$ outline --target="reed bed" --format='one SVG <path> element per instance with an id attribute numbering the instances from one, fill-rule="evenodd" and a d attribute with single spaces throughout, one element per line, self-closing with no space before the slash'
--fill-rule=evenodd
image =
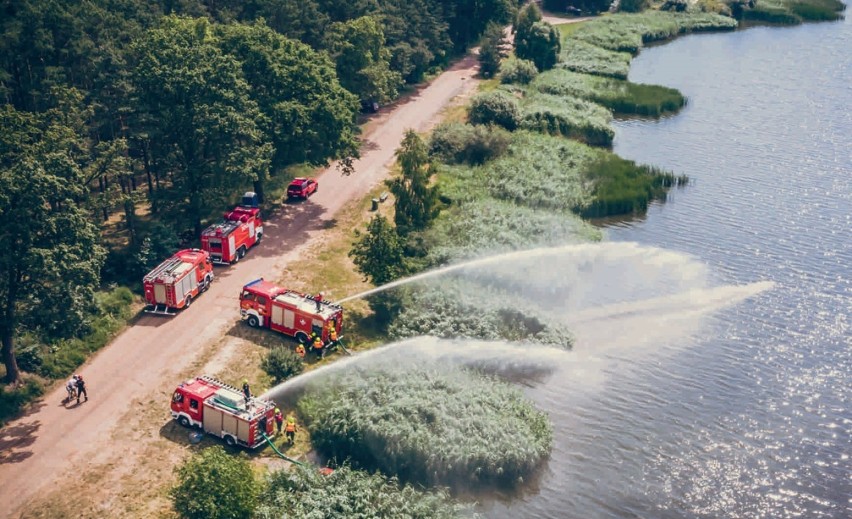
<path id="1" fill-rule="evenodd" d="M 575 209 L 585 217 L 599 217 L 645 211 L 652 200 L 665 200 L 668 188 L 688 183 L 688 178 L 663 171 L 657 168 L 641 165 L 613 154 L 603 154 L 585 170 L 586 179 L 594 184 L 594 200 L 589 204 Z"/>
<path id="2" fill-rule="evenodd" d="M 312 518 L 363 518 L 380 516 L 419 519 L 447 519 L 479 517 L 466 506 L 453 504 L 446 491 L 424 491 L 415 489 L 409 485 L 399 485 L 395 479 L 378 474 L 370 474 L 344 466 L 327 475 L 314 469 L 295 466 L 290 470 L 277 470 L 270 475 L 267 486 L 261 495 L 254 515 L 260 519 L 279 519 L 283 517 Z"/>
<path id="3" fill-rule="evenodd" d="M 438 265 L 491 254 L 538 247 L 546 247 L 579 242 L 599 241 L 602 237 L 600 230 L 583 221 L 579 216 L 563 211 L 542 210 L 488 197 L 483 197 L 454 205 L 445 210 L 424 235 L 430 265 Z"/>
<path id="4" fill-rule="evenodd" d="M 737 23 L 735 19 L 712 13 L 679 13 L 656 11 L 648 11 L 638 14 L 621 13 L 591 20 L 578 29 L 570 38 L 613 51 L 636 54 L 645 43 L 668 39 L 684 33 L 705 31 L 730 30 L 737 28 Z"/>
<path id="5" fill-rule="evenodd" d="M 838 0 L 758 0 L 754 7 L 743 11 L 743 19 L 749 21 L 791 25 L 801 24 L 805 21 L 831 21 L 843 18 L 844 4 Z"/>
<path id="6" fill-rule="evenodd" d="M 419 362 L 417 367 L 375 365 L 368 371 L 352 371 L 323 380 L 312 386 L 298 404 L 301 415 L 305 417 L 315 447 L 323 454 L 337 460 L 348 460 L 360 467 L 375 469 L 406 482 L 462 487 L 498 484 L 514 485 L 528 477 L 549 454 L 552 444 L 552 428 L 545 414 L 539 411 L 515 388 L 494 378 L 451 367 Z"/>
<path id="7" fill-rule="evenodd" d="M 542 312 L 531 303 L 526 301 L 515 293 L 508 293 L 487 284 L 461 278 L 432 281 L 408 292 L 404 298 L 402 309 L 388 335 L 397 340 L 421 336 L 431 336 L 449 339 L 459 338 L 485 340 L 497 340 L 540 344 L 571 350 L 574 338 L 565 327 L 537 316 Z"/>
<path id="8" fill-rule="evenodd" d="M 597 104 L 581 99 L 547 94 L 535 91 L 528 91 L 521 102 L 521 128 L 537 131 L 554 135 L 559 135 L 597 146 L 611 146 L 614 135 L 613 129 L 609 126 L 612 116 L 609 110 Z"/>
<path id="9" fill-rule="evenodd" d="M 611 109 L 615 114 L 626 115 L 637 115 L 658 117 L 664 114 L 677 111 L 686 104 L 686 100 L 680 92 L 675 89 L 661 86 L 632 83 L 628 81 L 577 73 L 561 69 L 555 69 L 539 75 L 531 84 L 529 88 L 546 94 L 577 97 L 589 100 Z"/>
<path id="10" fill-rule="evenodd" d="M 567 38 L 564 42 L 557 68 L 562 68 L 580 73 L 597 75 L 622 79 L 627 79 L 632 55 L 629 53 L 612 51 L 578 39 Z"/>

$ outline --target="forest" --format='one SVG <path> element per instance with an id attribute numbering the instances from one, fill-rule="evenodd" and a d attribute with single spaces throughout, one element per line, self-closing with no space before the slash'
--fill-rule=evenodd
<path id="1" fill-rule="evenodd" d="M 204 224 L 247 190 L 269 195 L 291 178 L 290 168 L 323 166 L 339 159 L 343 174 L 351 173 L 351 160 L 359 155 L 358 115 L 363 103 L 389 103 L 411 86 L 437 72 L 479 39 L 489 22 L 509 23 L 517 9 L 514 0 L 358 0 L 346 3 L 327 0 L 68 0 L 9 0 L 0 6 L 0 120 L 0 240 L 4 245 L 0 257 L 0 332 L 5 382 L 20 385 L 22 369 L 49 378 L 63 377 L 106 341 L 129 313 L 129 303 L 142 275 L 180 245 L 193 245 Z M 14 410 L 16 400 L 5 395 L 0 416 Z M 55 345 L 76 341 L 73 354 Z M 22 393 L 39 391 L 30 379 Z"/>

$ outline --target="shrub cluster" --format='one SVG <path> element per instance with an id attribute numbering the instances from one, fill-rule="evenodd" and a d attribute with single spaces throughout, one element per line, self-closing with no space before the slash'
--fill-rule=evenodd
<path id="1" fill-rule="evenodd" d="M 261 367 L 273 380 L 275 384 L 277 384 L 301 373 L 304 369 L 304 365 L 302 359 L 295 353 L 288 348 L 283 346 L 277 346 L 269 350 L 261 363 Z"/>
<path id="2" fill-rule="evenodd" d="M 680 92 L 675 89 L 661 86 L 632 83 L 627 81 L 572 72 L 567 70 L 557 69 L 542 74 L 532 83 L 530 88 L 547 94 L 578 97 L 593 101 L 608 108 L 617 114 L 637 115 L 658 117 L 666 113 L 674 112 L 685 106 L 686 100 Z"/>
<path id="3" fill-rule="evenodd" d="M 521 128 L 567 137 L 592 145 L 607 146 L 611 145 L 615 133 L 609 124 L 612 117 L 610 112 L 606 108 L 591 102 L 565 96 L 558 96 L 533 91 L 527 93 L 523 100 L 522 109 Z"/>
<path id="4" fill-rule="evenodd" d="M 175 510 L 180 517 L 187 519 L 250 519 L 253 515 L 257 500 L 258 488 L 251 465 L 245 456 L 236 456 L 227 452 L 219 445 L 201 451 L 177 469 L 177 483 L 170 493 Z"/>
<path id="5" fill-rule="evenodd" d="M 503 64 L 500 75 L 501 83 L 508 84 L 518 84 L 522 85 L 527 84 L 533 80 L 538 73 L 538 69 L 532 61 L 520 59 L 512 59 Z"/>
<path id="6" fill-rule="evenodd" d="M 456 368 L 421 363 L 419 367 L 373 367 L 368 371 L 351 371 L 332 380 L 319 380 L 299 402 L 299 412 L 306 418 L 313 442 L 321 453 L 339 460 L 349 459 L 363 467 L 379 469 L 402 480 L 442 485 L 476 485 L 488 483 L 516 484 L 529 475 L 549 454 L 552 442 L 552 429 L 545 414 L 535 409 L 519 390 L 495 379 Z"/>
<path id="7" fill-rule="evenodd" d="M 26 404 L 34 400 L 43 394 L 43 387 L 35 379 L 27 378 L 21 386 L 15 389 L 11 389 L 3 384 L 0 384 L 0 426 L 4 425 L 6 421 L 16 416 Z"/>
<path id="8" fill-rule="evenodd" d="M 513 95 L 501 90 L 494 91 L 477 94 L 472 100 L 470 105 L 468 114 L 470 122 L 475 125 L 484 124 L 494 124 L 511 131 L 518 127 L 520 119 L 520 113 L 518 105 L 518 101 Z"/>
<path id="9" fill-rule="evenodd" d="M 281 470 L 271 473 L 266 490 L 261 494 L 256 514 L 259 519 L 306 518 L 310 517 L 323 518 L 359 518 L 378 517 L 398 519 L 449 519 L 461 517 L 478 517 L 464 507 L 452 504 L 446 492 L 442 491 L 427 492 L 418 490 L 409 485 L 400 486 L 395 478 L 388 478 L 380 474 L 370 474 L 344 466 L 327 475 L 312 468 L 295 467 L 291 470 Z"/>
<path id="10" fill-rule="evenodd" d="M 492 125 L 481 125 L 475 126 L 459 123 L 443 123 L 434 129 L 430 137 L 429 150 L 430 156 L 448 164 L 454 164 L 465 163 L 473 165 L 482 164 L 503 154 L 509 146 L 511 137 L 508 131 L 500 127 Z"/>

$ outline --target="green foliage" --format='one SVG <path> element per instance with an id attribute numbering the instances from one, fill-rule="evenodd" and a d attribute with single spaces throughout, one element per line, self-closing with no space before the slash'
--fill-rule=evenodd
<path id="1" fill-rule="evenodd" d="M 285 346 L 272 347 L 268 352 L 261 363 L 261 368 L 272 378 L 275 384 L 279 383 L 303 372 L 304 366 L 302 359 L 295 353 Z"/>
<path id="2" fill-rule="evenodd" d="M 356 235 L 359 239 L 353 246 L 349 253 L 359 272 L 366 276 L 374 285 L 379 286 L 391 281 L 403 275 L 406 271 L 403 258 L 403 247 L 395 228 L 383 216 L 377 215 L 369 222 L 365 235 L 356 231 Z"/>
<path id="3" fill-rule="evenodd" d="M 561 49 L 561 37 L 559 31 L 545 21 L 537 21 L 528 27 L 524 25 L 518 27 L 515 39 L 515 53 L 518 58 L 533 61 L 539 71 L 547 70 L 553 67 L 558 60 Z M 528 4 L 533 6 L 536 4 Z"/>
<path id="4" fill-rule="evenodd" d="M 401 175 L 386 182 L 395 198 L 394 213 L 395 224 L 400 235 L 405 236 L 410 232 L 426 228 L 438 212 L 438 196 L 437 189 L 429 185 L 431 176 L 435 173 L 434 168 L 428 164 L 429 158 L 426 143 L 415 131 L 409 129 L 406 133 L 396 154 L 401 171 Z"/>
<path id="5" fill-rule="evenodd" d="M 227 453 L 222 447 L 216 446 L 205 449 L 194 455 L 177 470 L 177 483 L 170 493 L 174 508 L 180 517 L 187 519 L 250 519 L 256 506 L 259 489 L 251 464 L 244 456 Z"/>
<path id="6" fill-rule="evenodd" d="M 7 421 L 16 417 L 28 403 L 32 402 L 43 394 L 44 389 L 36 379 L 28 378 L 24 380 L 22 385 L 16 388 L 10 388 L 6 385 L 0 384 L 0 426 L 4 425 Z"/>
<path id="7" fill-rule="evenodd" d="M 327 160 L 357 155 L 357 129 L 354 120 L 358 105 L 357 98 L 344 89 L 338 81 L 333 64 L 324 53 L 316 52 L 307 45 L 283 37 L 261 22 L 251 25 L 234 24 L 215 26 L 215 32 L 223 52 L 233 57 L 241 65 L 243 76 L 252 89 L 250 95 L 264 116 L 259 122 L 267 141 L 273 143 L 272 172 L 293 164 L 305 162 L 315 166 L 326 165 Z"/>
<path id="8" fill-rule="evenodd" d="M 684 33 L 717 30 L 732 30 L 738 25 L 735 19 L 709 13 L 679 13 L 655 11 L 647 11 L 640 14 L 627 14 L 621 13 L 588 21 L 573 34 L 572 38 L 609 50 L 636 54 L 644 43 L 668 39 Z"/>
<path id="9" fill-rule="evenodd" d="M 473 98 L 468 109 L 468 116 L 471 123 L 475 125 L 488 124 L 495 124 L 511 131 L 518 127 L 520 120 L 520 114 L 518 101 L 512 94 L 499 90 L 477 94 Z"/>
<path id="10" fill-rule="evenodd" d="M 637 84 L 622 80 L 576 73 L 561 69 L 556 69 L 542 74 L 531 84 L 531 88 L 543 93 L 555 95 L 577 97 L 593 101 L 610 109 L 617 114 L 652 116 L 656 117 L 678 110 L 685 105 L 686 99 L 675 89 L 654 85 Z"/>
<path id="11" fill-rule="evenodd" d="M 744 20 L 793 25 L 802 23 L 804 21 L 826 21 L 842 19 L 842 12 L 845 8 L 844 4 L 838 0 L 758 0 L 750 5 L 744 6 L 738 10 Z"/>
<path id="12" fill-rule="evenodd" d="M 377 365 L 364 372 L 350 371 L 312 386 L 298 404 L 300 414 L 306 418 L 314 444 L 319 451 L 339 461 L 348 458 L 365 467 L 373 467 L 403 480 L 443 485 L 455 483 L 473 485 L 495 482 L 514 484 L 526 477 L 548 456 L 552 441 L 552 430 L 545 414 L 538 411 L 524 398 L 519 390 L 497 380 L 454 368 L 419 362 L 417 368 L 394 366 L 383 368 Z"/>
<path id="13" fill-rule="evenodd" d="M 503 128 L 491 125 L 482 125 L 476 126 L 460 123 L 444 123 L 435 128 L 430 136 L 429 151 L 430 156 L 445 163 L 465 163 L 475 165 L 482 164 L 503 154 L 508 148 L 511 138 L 511 134 Z"/>
<path id="14" fill-rule="evenodd" d="M 84 179 L 78 163 L 83 147 L 77 131 L 85 115 L 78 92 L 55 90 L 60 105 L 41 115 L 32 115 L 17 111 L 8 104 L 0 110 L 0 221 L 9 223 L 0 227 L 0 309 L 0 336 L 7 381 L 18 382 L 19 373 L 15 360 L 14 338 L 19 326 L 28 330 L 38 330 L 54 337 L 69 337 L 82 330 L 99 278 L 99 273 L 104 257 L 97 230 L 88 217 L 87 211 L 77 203 L 84 193 Z"/>
<path id="15" fill-rule="evenodd" d="M 480 284 L 459 279 L 451 279 L 445 281 L 431 282 L 412 291 L 393 325 L 389 329 L 390 338 L 398 340 L 421 336 L 432 336 L 450 339 L 466 338 L 471 339 L 537 343 L 569 349 L 573 342 L 570 332 L 562 326 L 542 320 L 537 315 L 541 313 L 534 307 L 524 307 L 519 298 L 504 291 L 499 291 Z M 490 250 L 495 250 L 494 245 L 489 244 Z"/>
<path id="16" fill-rule="evenodd" d="M 134 46 L 136 61 L 133 79 L 138 92 L 139 107 L 150 139 L 150 159 L 171 177 L 171 189 L 160 193 L 159 206 L 178 220 L 182 218 L 192 226 L 195 235 L 200 234 L 202 217 L 209 213 L 212 207 L 222 207 L 231 193 L 246 183 L 263 177 L 270 166 L 272 147 L 256 123 L 264 118 L 253 98 L 239 63 L 220 49 L 218 40 L 206 19 L 190 19 L 171 16 L 164 19 L 160 28 L 150 30 Z"/>
<path id="17" fill-rule="evenodd" d="M 552 95 L 533 91 L 527 94 L 523 99 L 521 128 L 562 136 L 578 140 L 591 145 L 610 146 L 615 133 L 609 125 L 612 116 L 610 112 L 602 106 L 585 100 L 562 96 Z"/>
<path id="18" fill-rule="evenodd" d="M 632 57 L 630 53 L 611 51 L 595 45 L 573 38 L 567 38 L 563 45 L 563 49 L 558 67 L 585 74 L 592 74 L 622 79 L 626 79 L 627 77 Z"/>
<path id="19" fill-rule="evenodd" d="M 687 183 L 688 179 L 683 176 L 679 177 L 652 167 L 640 165 L 612 154 L 604 154 L 587 168 L 584 174 L 587 180 L 594 185 L 594 199 L 592 203 L 578 209 L 584 217 L 595 217 L 644 212 L 652 200 L 666 199 L 667 188 Z"/>
<path id="20" fill-rule="evenodd" d="M 546 208 L 541 209 L 486 197 L 460 202 L 445 210 L 423 237 L 428 245 L 430 263 L 436 265 L 502 252 L 548 246 L 555 246 L 578 241 L 597 241 L 601 239 L 600 231 L 573 214 Z"/>
<path id="21" fill-rule="evenodd" d="M 484 77 L 489 78 L 494 76 L 499 72 L 502 60 L 508 55 L 508 50 L 504 48 L 507 43 L 502 26 L 498 24 L 492 23 L 486 30 L 481 41 L 478 58 L 480 65 L 480 73 Z"/>
<path id="22" fill-rule="evenodd" d="M 337 73 L 342 85 L 360 99 L 384 103 L 396 97 L 399 89 L 403 83 L 401 74 L 390 69 L 391 53 L 385 45 L 385 37 L 379 20 L 372 16 L 364 16 L 351 20 L 330 25 L 327 41 L 327 46 L 336 63 Z"/>
<path id="23" fill-rule="evenodd" d="M 504 64 L 501 71 L 500 76 L 501 83 L 508 84 L 516 84 L 525 85 L 532 81 L 538 74 L 538 70 L 533 61 L 513 59 Z"/>
<path id="24" fill-rule="evenodd" d="M 635 13 L 639 13 L 648 7 L 649 0 L 620 0 L 619 5 L 619 12 Z"/>
<path id="25" fill-rule="evenodd" d="M 354 517 L 375 517 L 399 519 L 447 519 L 471 516 L 465 507 L 452 504 L 450 497 L 446 492 L 439 490 L 429 492 L 415 489 L 410 485 L 399 485 L 395 478 L 388 478 L 380 474 L 371 474 L 343 466 L 327 476 L 312 468 L 295 467 L 291 470 L 279 470 L 271 474 L 266 490 L 262 493 L 256 515 L 259 519 L 279 519 L 291 517 L 343 518 Z"/>

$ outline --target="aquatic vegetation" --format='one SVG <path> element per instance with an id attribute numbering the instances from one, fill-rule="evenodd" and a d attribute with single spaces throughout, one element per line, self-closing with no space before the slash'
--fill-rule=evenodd
<path id="1" fill-rule="evenodd" d="M 312 468 L 295 467 L 291 470 L 277 470 L 270 475 L 265 491 L 261 494 L 255 514 L 259 519 L 277 519 L 289 517 L 378 517 L 422 519 L 447 519 L 465 517 L 478 517 L 465 506 L 453 504 L 445 491 L 419 491 L 408 485 L 399 485 L 395 479 L 378 474 L 371 474 L 343 466 L 328 474 L 324 474 Z"/>
<path id="2" fill-rule="evenodd" d="M 585 217 L 597 217 L 645 211 L 652 200 L 664 200 L 669 187 L 686 184 L 689 179 L 685 176 L 677 176 L 656 168 L 637 164 L 613 154 L 602 154 L 597 161 L 593 162 L 584 171 L 587 180 L 594 185 L 594 198 L 591 203 L 577 210 Z"/>
<path id="3" fill-rule="evenodd" d="M 535 91 L 528 91 L 523 99 L 521 107 L 521 120 L 520 127 L 529 130 L 533 130 L 578 140 L 593 145 L 610 146 L 615 133 L 609 125 L 612 115 L 607 109 L 597 104 L 581 99 L 547 94 Z"/>
<path id="4" fill-rule="evenodd" d="M 617 14 L 590 20 L 571 35 L 570 37 L 608 50 L 636 54 L 645 43 L 668 39 L 684 33 L 717 30 L 731 30 L 737 27 L 737 21 L 731 18 L 711 13 L 679 13 L 655 11 L 648 11 L 638 14 Z"/>
<path id="5" fill-rule="evenodd" d="M 452 122 L 441 124 L 434 129 L 429 140 L 429 152 L 430 156 L 448 164 L 463 163 L 478 165 L 502 155 L 507 149 L 511 139 L 511 134 L 505 129 L 492 125 L 472 125 Z"/>
<path id="6" fill-rule="evenodd" d="M 617 79 L 582 74 L 560 69 L 555 69 L 539 75 L 530 85 L 530 89 L 547 94 L 578 97 L 593 101 L 610 109 L 617 114 L 631 114 L 657 117 L 663 114 L 676 111 L 685 105 L 686 100 L 680 92 L 672 88 L 654 85 L 639 84 Z"/>
<path id="7" fill-rule="evenodd" d="M 545 414 L 537 410 L 516 388 L 492 378 L 461 369 L 420 362 L 418 367 L 374 365 L 369 371 L 352 371 L 316 382 L 299 402 L 299 411 L 306 420 L 315 446 L 322 454 L 341 461 L 347 459 L 364 468 L 376 468 L 403 481 L 413 481 L 433 485 L 479 485 L 491 483 L 514 484 L 529 476 L 549 454 L 552 443 L 552 428 Z"/>
<path id="8" fill-rule="evenodd" d="M 605 76 L 623 79 L 627 78 L 632 57 L 631 53 L 611 51 L 584 41 L 572 38 L 567 38 L 564 43 L 559 63 L 556 68 L 562 68 L 581 73 Z"/>
<path id="9" fill-rule="evenodd" d="M 561 348 L 570 349 L 573 343 L 573 337 L 567 329 L 556 323 L 548 322 L 544 317 L 537 317 L 541 312 L 530 304 L 525 304 L 517 295 L 472 281 L 458 278 L 433 281 L 403 295 L 402 309 L 390 331 L 391 338 L 397 340 L 426 335 L 449 339 L 462 338 L 537 343 Z"/>
<path id="10" fill-rule="evenodd" d="M 837 20 L 843 17 L 842 12 L 845 8 L 844 4 L 838 0 L 758 0 L 752 8 L 742 10 L 742 16 L 744 20 L 781 24 L 795 25 L 807 21 L 826 21 Z"/>
<path id="11" fill-rule="evenodd" d="M 598 241 L 602 238 L 600 230 L 583 221 L 579 216 L 564 211 L 542 210 L 488 197 L 462 202 L 447 208 L 424 235 L 430 265 L 435 265 L 501 252 L 579 242 Z"/>

